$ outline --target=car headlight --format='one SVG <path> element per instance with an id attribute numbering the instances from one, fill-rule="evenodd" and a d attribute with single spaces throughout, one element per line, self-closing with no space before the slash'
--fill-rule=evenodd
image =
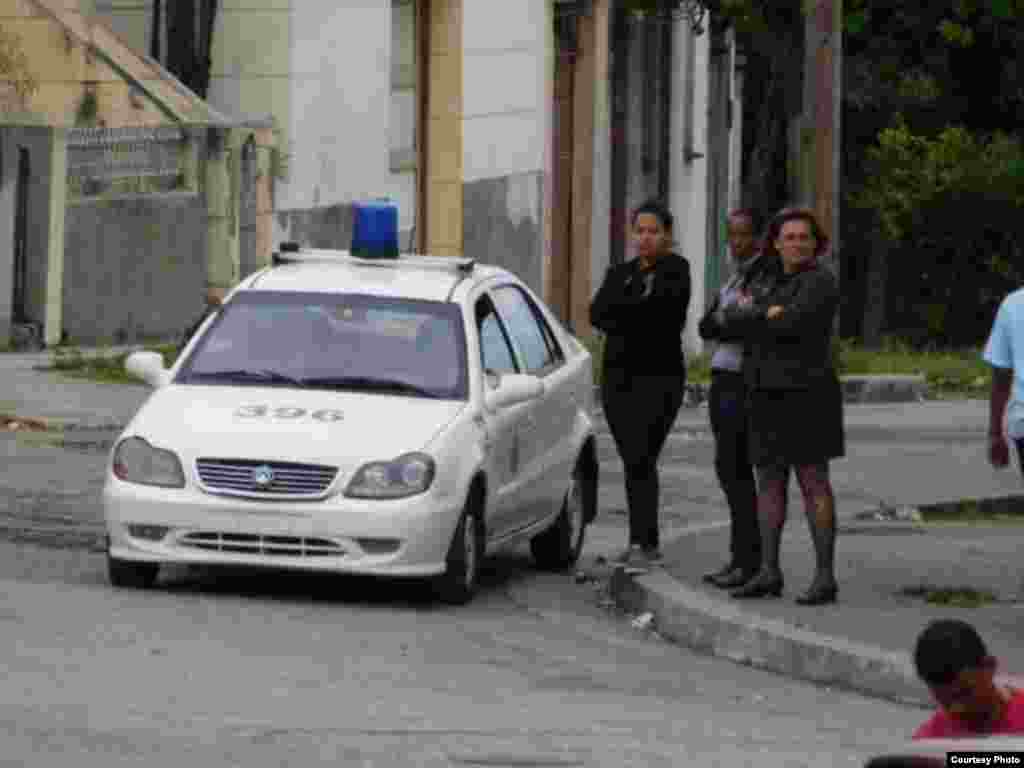
<path id="1" fill-rule="evenodd" d="M 156 448 L 141 438 L 133 437 L 121 441 L 115 450 L 113 458 L 113 471 L 116 477 L 123 481 L 147 485 L 177 488 L 185 487 L 185 479 L 181 464 L 178 458 L 173 452 Z"/>
<path id="2" fill-rule="evenodd" d="M 423 454 L 413 453 L 401 456 L 391 461 L 369 463 L 360 468 L 354 475 L 346 488 L 345 495 L 354 498 L 395 499 L 422 493 L 430 487 L 435 473 L 435 464 L 432 458 Z"/>

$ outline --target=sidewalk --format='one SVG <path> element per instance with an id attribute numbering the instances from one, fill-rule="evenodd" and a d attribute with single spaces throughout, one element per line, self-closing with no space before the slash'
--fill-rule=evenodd
<path id="1" fill-rule="evenodd" d="M 813 574 L 813 550 L 796 482 L 792 483 L 781 559 L 787 586 L 782 599 L 733 600 L 728 594 L 701 582 L 701 575 L 722 565 L 728 550 L 727 512 L 719 489 L 717 522 L 668 533 L 665 568 L 634 576 L 619 568 L 610 573 L 610 589 L 619 605 L 636 614 L 650 613 L 651 626 L 661 634 L 698 650 L 795 677 L 931 707 L 929 695 L 914 674 L 909 654 L 917 634 L 929 620 L 947 615 L 972 621 L 1002 663 L 1003 672 L 1024 675 L 1024 567 L 1019 553 L 1024 545 L 1024 515 L 1018 524 L 937 524 L 864 519 L 867 513 L 973 498 L 1024 497 L 1024 482 L 1016 465 L 997 472 L 986 461 L 988 405 L 983 401 L 846 405 L 847 457 L 831 464 L 840 524 L 836 561 L 840 593 L 837 605 L 802 608 L 792 599 L 806 588 Z M 993 592 L 1000 601 L 972 609 L 935 605 L 901 591 L 923 586 L 978 589 Z M 688 467 L 703 489 L 713 480 L 713 442 L 700 464 Z M 680 418 L 696 433 L 700 417 L 691 411 Z M 678 471 L 677 463 L 669 459 L 664 463 L 663 477 Z M 698 522 L 706 524 L 709 514 L 701 513 Z"/>

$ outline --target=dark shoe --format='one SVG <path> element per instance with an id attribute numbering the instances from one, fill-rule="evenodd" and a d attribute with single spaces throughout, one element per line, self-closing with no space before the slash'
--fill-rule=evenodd
<path id="1" fill-rule="evenodd" d="M 767 597 L 768 596 L 777 597 L 781 596 L 784 585 L 781 577 L 771 578 L 758 575 L 742 587 L 731 592 L 731 596 L 738 599 L 750 599 Z"/>
<path id="2" fill-rule="evenodd" d="M 704 583 L 712 584 L 718 586 L 718 581 L 724 578 L 735 570 L 737 567 L 730 563 L 724 566 L 717 571 L 705 574 L 701 577 Z"/>
<path id="3" fill-rule="evenodd" d="M 800 605 L 813 606 L 835 603 L 837 600 L 838 587 L 834 584 L 830 585 L 824 585 L 812 586 L 808 591 L 796 598 L 795 602 Z"/>
<path id="4" fill-rule="evenodd" d="M 758 571 L 739 568 L 735 568 L 712 583 L 716 586 L 723 589 L 732 589 L 744 586 L 749 582 L 756 577 Z"/>

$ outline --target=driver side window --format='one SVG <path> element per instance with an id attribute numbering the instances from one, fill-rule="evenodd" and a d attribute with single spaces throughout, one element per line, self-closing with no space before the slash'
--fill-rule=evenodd
<path id="1" fill-rule="evenodd" d="M 477 302 L 475 312 L 480 341 L 481 353 L 481 364 L 485 373 L 501 375 L 518 372 L 518 367 L 504 328 L 490 300 L 485 297 Z"/>

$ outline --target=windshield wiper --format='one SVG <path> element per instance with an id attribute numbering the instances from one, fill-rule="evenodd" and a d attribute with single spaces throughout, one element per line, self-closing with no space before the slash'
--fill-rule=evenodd
<path id="1" fill-rule="evenodd" d="M 432 391 L 411 383 L 396 379 L 359 376 L 335 376 L 333 377 L 314 377 L 302 379 L 301 384 L 310 387 L 317 387 L 392 392 L 432 398 L 441 397 Z"/>
<path id="2" fill-rule="evenodd" d="M 259 381 L 271 383 L 284 383 L 299 387 L 303 386 L 303 382 L 299 379 L 270 369 L 232 369 L 234 370 L 196 371 L 190 372 L 189 378 L 212 379 L 218 379 L 232 381 Z"/>

